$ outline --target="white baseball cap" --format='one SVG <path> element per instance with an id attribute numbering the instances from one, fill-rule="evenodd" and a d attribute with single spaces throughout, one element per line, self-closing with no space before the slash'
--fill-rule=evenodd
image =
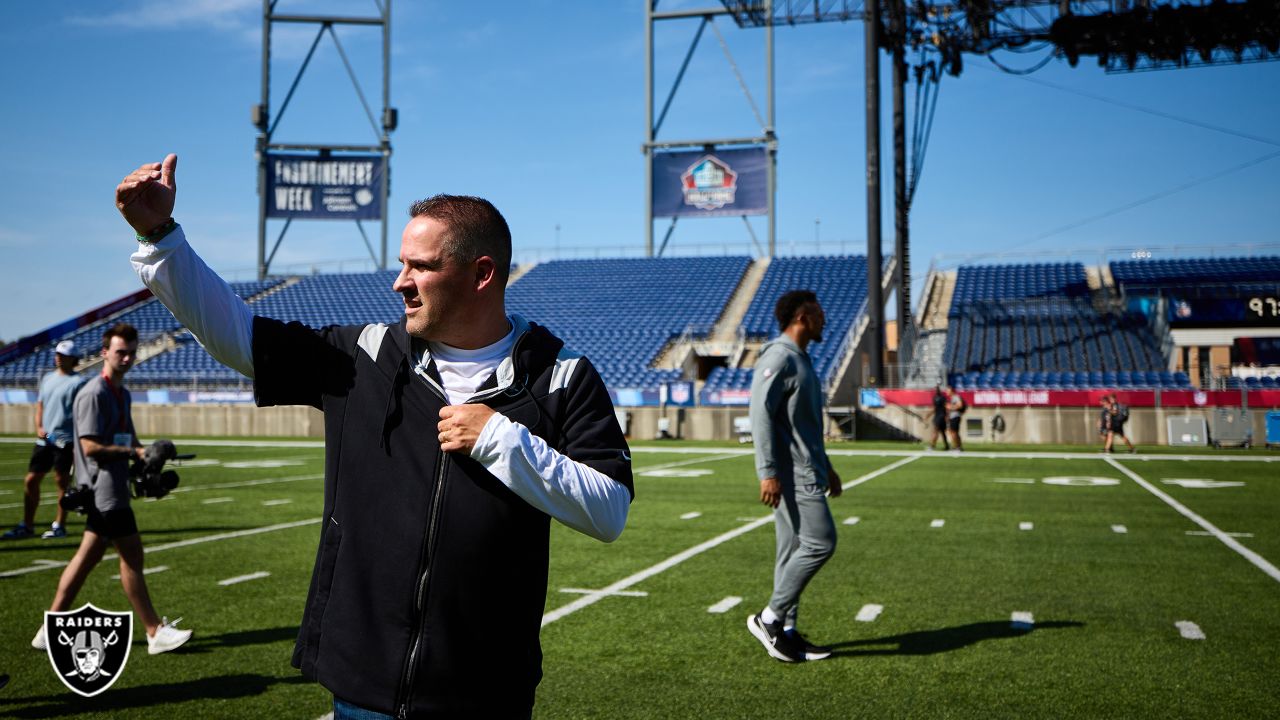
<path id="1" fill-rule="evenodd" d="M 76 347 L 74 341 L 70 340 L 63 340 L 55 345 L 55 352 L 60 355 L 71 357 L 78 357 L 76 353 Z"/>

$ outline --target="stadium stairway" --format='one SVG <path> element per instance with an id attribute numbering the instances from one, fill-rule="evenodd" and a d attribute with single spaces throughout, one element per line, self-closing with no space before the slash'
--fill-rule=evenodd
<path id="1" fill-rule="evenodd" d="M 919 325 L 924 330 L 930 331 L 937 330 L 946 330 L 948 326 L 948 316 L 955 290 L 957 271 L 934 271 L 930 275 L 927 285 L 929 289 L 923 304 L 925 309 Z"/>
<path id="2" fill-rule="evenodd" d="M 721 316 L 711 332 L 709 339 L 714 342 L 727 342 L 736 340 L 744 317 L 758 289 L 771 262 L 770 258 L 765 257 L 753 261 L 744 275 Z"/>
<path id="3" fill-rule="evenodd" d="M 539 264 L 536 261 L 515 266 L 510 273 L 507 284 L 508 287 L 517 281 Z"/>
<path id="4" fill-rule="evenodd" d="M 956 271 L 930 271 L 926 282 L 916 326 L 917 332 L 910 365 L 905 374 L 904 386 L 910 388 L 926 388 L 945 382 L 946 371 L 944 359 L 948 324 L 948 313 L 955 290 Z"/>

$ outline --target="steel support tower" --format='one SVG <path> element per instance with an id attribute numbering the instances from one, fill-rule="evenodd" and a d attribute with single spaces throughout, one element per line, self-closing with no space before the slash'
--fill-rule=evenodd
<path id="1" fill-rule="evenodd" d="M 267 193 L 268 153 L 272 151 L 300 151 L 317 153 L 317 157 L 326 158 L 333 153 L 363 152 L 381 156 L 380 200 L 382 209 L 380 254 L 376 254 L 360 221 L 355 221 L 371 259 L 378 268 L 387 268 L 388 201 L 390 180 L 391 133 L 397 125 L 397 111 L 390 106 L 390 50 L 391 0 L 372 0 L 379 12 L 377 16 L 330 16 L 274 13 L 278 0 L 263 0 L 261 87 L 261 103 L 252 107 L 251 120 L 259 132 L 254 146 L 258 167 L 257 183 L 259 198 L 257 275 L 261 279 L 270 275 L 270 265 L 293 219 L 286 219 L 270 251 L 267 250 Z M 330 36 L 348 74 L 378 142 L 372 145 L 355 143 L 321 144 L 279 142 L 275 136 L 275 131 L 326 32 Z M 335 26 L 352 26 L 377 27 L 381 29 L 381 75 L 382 107 L 380 122 L 376 121 L 341 42 L 334 30 Z M 272 63 L 271 42 L 273 26 L 279 23 L 317 26 L 317 33 L 279 108 L 272 113 L 270 95 Z"/>
<path id="2" fill-rule="evenodd" d="M 733 16 L 733 11 L 727 7 L 658 11 L 658 0 L 645 0 L 646 19 L 645 34 L 645 140 L 642 148 L 646 159 L 645 210 L 645 256 L 655 256 L 653 222 L 653 162 L 655 149 L 738 146 L 764 146 L 768 154 L 767 256 L 773 257 L 776 244 L 776 160 L 778 145 L 775 129 L 775 108 L 773 42 L 773 29 L 771 25 L 765 27 L 765 59 L 766 113 L 760 135 L 751 137 L 657 140 L 659 131 L 705 29 L 718 16 Z M 654 52 L 653 31 L 656 22 L 700 20 L 700 24 L 658 117 L 655 120 L 654 71 Z M 674 217 L 661 246 L 655 253 L 661 255 L 676 225 Z M 764 0 L 760 5 L 769 9 L 772 0 Z M 748 221 L 747 228 L 754 240 L 755 236 Z"/>

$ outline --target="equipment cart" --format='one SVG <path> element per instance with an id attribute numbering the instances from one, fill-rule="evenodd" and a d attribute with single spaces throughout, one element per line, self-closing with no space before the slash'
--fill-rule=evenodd
<path id="1" fill-rule="evenodd" d="M 1211 437 L 1213 446 L 1221 448 L 1225 445 L 1249 448 L 1252 442 L 1252 421 L 1250 411 L 1238 408 L 1216 408 L 1213 412 L 1211 419 Z"/>

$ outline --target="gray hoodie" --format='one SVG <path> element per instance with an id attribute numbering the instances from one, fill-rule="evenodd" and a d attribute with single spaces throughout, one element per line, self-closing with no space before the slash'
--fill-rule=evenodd
<path id="1" fill-rule="evenodd" d="M 763 346 L 754 368 L 750 405 L 750 413 L 758 479 L 776 477 L 784 486 L 811 484 L 827 487 L 830 464 L 823 443 L 823 397 L 820 381 L 814 370 L 809 356 L 789 336 L 781 335 Z"/>

